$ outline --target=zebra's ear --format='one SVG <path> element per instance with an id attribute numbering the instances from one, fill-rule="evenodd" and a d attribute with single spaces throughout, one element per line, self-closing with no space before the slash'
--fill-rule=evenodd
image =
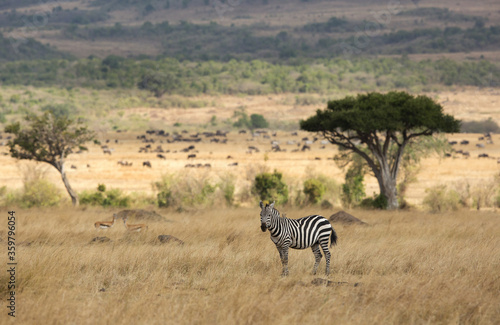
<path id="1" fill-rule="evenodd" d="M 275 201 L 272 201 L 274 202 L 270 204 L 269 207 L 272 208 L 274 207 Z"/>
<path id="2" fill-rule="evenodd" d="M 264 205 L 262 201 L 260 201 L 260 205 L 261 209 L 264 209 Z"/>

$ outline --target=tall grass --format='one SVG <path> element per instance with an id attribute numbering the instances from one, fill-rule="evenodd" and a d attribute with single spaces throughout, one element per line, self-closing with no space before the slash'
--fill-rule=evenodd
<path id="1" fill-rule="evenodd" d="M 297 324 L 301 323 L 328 324 L 429 324 L 498 324 L 500 320 L 500 225 L 497 214 L 465 211 L 437 214 L 428 214 L 417 212 L 349 211 L 372 226 L 347 226 L 333 224 L 339 236 L 339 244 L 332 249 L 332 272 L 328 278 L 323 275 L 324 259 L 317 276 L 310 275 L 315 258 L 310 250 L 290 251 L 290 276 L 282 279 L 278 253 L 268 234 L 260 232 L 258 207 L 250 209 L 219 208 L 183 213 L 170 212 L 167 218 L 174 222 L 148 222 L 149 231 L 141 234 L 126 234 L 124 227 L 116 226 L 106 231 L 97 231 L 92 227 L 95 221 L 109 219 L 113 211 L 91 208 L 70 211 L 57 208 L 18 210 L 18 259 L 21 264 L 17 281 L 18 323 L 135 324 Z M 288 217 L 296 218 L 315 212 L 327 216 L 334 211 L 310 208 L 306 210 L 287 210 Z M 156 239 L 159 234 L 170 234 L 183 240 L 186 244 L 160 244 Z M 311 282 L 316 276 L 332 281 L 332 286 L 315 285 Z M 89 243 L 94 236 L 108 236 L 112 242 L 98 244 Z M 1 272 L 0 283 L 6 284 L 7 272 Z M 7 298 L 3 284 L 0 298 Z M 0 237 L 5 237 L 5 228 L 0 229 Z"/>

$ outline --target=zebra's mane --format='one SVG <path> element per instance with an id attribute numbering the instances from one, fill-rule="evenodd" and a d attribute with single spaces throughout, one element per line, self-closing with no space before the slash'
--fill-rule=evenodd
<path id="1" fill-rule="evenodd" d="M 272 209 L 277 212 L 278 216 L 281 218 L 286 218 L 286 214 L 285 213 L 281 213 L 280 211 L 273 207 Z"/>

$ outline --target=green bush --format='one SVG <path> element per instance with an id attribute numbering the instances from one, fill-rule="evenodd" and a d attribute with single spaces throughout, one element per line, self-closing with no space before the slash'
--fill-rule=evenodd
<path id="1" fill-rule="evenodd" d="M 270 202 L 275 201 L 279 205 L 283 204 L 288 202 L 288 187 L 282 180 L 282 174 L 275 170 L 272 174 L 270 173 L 263 173 L 256 175 L 252 190 L 253 194 L 258 196 L 261 201 L 266 201 Z"/>
<path id="2" fill-rule="evenodd" d="M 364 177 L 360 168 L 351 167 L 348 170 L 345 177 L 345 182 L 342 186 L 342 202 L 348 206 L 359 204 L 365 196 L 365 188 L 363 183 Z"/>
<path id="3" fill-rule="evenodd" d="M 383 194 L 379 194 L 375 199 L 373 203 L 373 205 L 376 209 L 380 209 L 384 210 L 387 209 L 388 203 L 387 197 Z"/>
<path id="4" fill-rule="evenodd" d="M 460 197 L 458 192 L 454 190 L 448 189 L 446 185 L 439 185 L 426 189 L 426 194 L 423 200 L 423 205 L 428 208 L 432 212 L 441 212 L 452 211 L 456 210 L 460 208 Z"/>
<path id="5" fill-rule="evenodd" d="M 257 114 L 252 114 L 250 117 L 250 121 L 251 127 L 252 129 L 259 128 L 267 128 L 269 125 L 268 121 L 265 119 L 263 115 Z"/>
<path id="6" fill-rule="evenodd" d="M 221 182 L 219 185 L 222 192 L 227 205 L 231 207 L 234 203 L 235 197 L 235 176 L 233 175 L 226 175 L 226 176 L 222 178 Z"/>
<path id="7" fill-rule="evenodd" d="M 359 205 L 361 208 L 370 209 L 378 209 L 385 210 L 387 207 L 388 202 L 387 201 L 387 197 L 383 194 L 381 194 L 376 196 L 363 199 L 360 203 Z"/>
<path id="8" fill-rule="evenodd" d="M 84 191 L 79 194 L 79 200 L 81 205 L 102 206 L 105 198 L 103 193 L 99 191 L 87 192 L 89 191 Z"/>
<path id="9" fill-rule="evenodd" d="M 303 189 L 305 196 L 306 194 L 306 199 L 307 203 L 312 204 L 316 204 L 320 202 L 322 198 L 326 191 L 326 187 L 325 186 L 320 180 L 316 179 L 312 178 L 314 179 L 309 179 L 304 182 L 304 189 Z"/>
<path id="10" fill-rule="evenodd" d="M 27 208 L 36 207 L 40 207 L 55 206 L 59 204 L 61 200 L 62 196 L 61 191 L 52 183 L 45 179 L 36 179 L 28 182 L 25 182 L 23 191 L 20 198 L 20 205 Z"/>
<path id="11" fill-rule="evenodd" d="M 113 189 L 106 191 L 106 188 L 104 184 L 99 184 L 96 191 L 82 191 L 79 195 L 80 204 L 85 205 L 97 206 L 110 207 L 108 206 L 117 207 L 129 207 L 131 200 L 129 196 L 123 194 L 123 192 L 119 189 Z"/>

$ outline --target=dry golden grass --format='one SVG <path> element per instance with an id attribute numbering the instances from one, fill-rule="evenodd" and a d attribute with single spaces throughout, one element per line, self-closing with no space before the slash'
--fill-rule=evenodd
<path id="1" fill-rule="evenodd" d="M 324 258 L 317 276 L 311 275 L 314 258 L 310 249 L 290 252 L 290 277 L 282 278 L 278 254 L 267 233 L 261 233 L 259 226 L 259 207 L 201 211 L 180 214 L 160 211 L 170 222 L 148 222 L 149 232 L 129 235 L 119 224 L 107 231 L 96 231 L 93 226 L 94 221 L 108 218 L 114 211 L 98 209 L 46 209 L 18 210 L 17 257 L 19 261 L 17 283 L 17 323 L 22 324 L 255 324 L 425 324 L 499 324 L 500 316 L 500 226 L 498 214 L 463 211 L 452 214 L 425 214 L 417 212 L 393 212 L 349 211 L 371 226 L 346 226 L 333 224 L 339 236 L 339 245 L 332 249 L 332 273 L 328 278 L 324 274 Z M 335 211 L 307 210 L 284 211 L 290 217 L 295 218 L 312 213 L 321 213 L 327 217 Z M 170 234 L 185 241 L 184 245 L 159 243 L 156 238 L 161 234 Z M 2 271 L 0 278 L 2 285 L 1 298 L 5 302 L 7 273 Z M 95 236 L 108 236 L 112 242 L 96 244 L 89 243 Z M 332 286 L 311 284 L 317 277 L 332 281 Z M 3 314 L 0 323 L 10 323 Z M 6 237 L 3 226 L 0 235 Z M 0 215 L 6 215 L 7 211 L 2 209 Z"/>

